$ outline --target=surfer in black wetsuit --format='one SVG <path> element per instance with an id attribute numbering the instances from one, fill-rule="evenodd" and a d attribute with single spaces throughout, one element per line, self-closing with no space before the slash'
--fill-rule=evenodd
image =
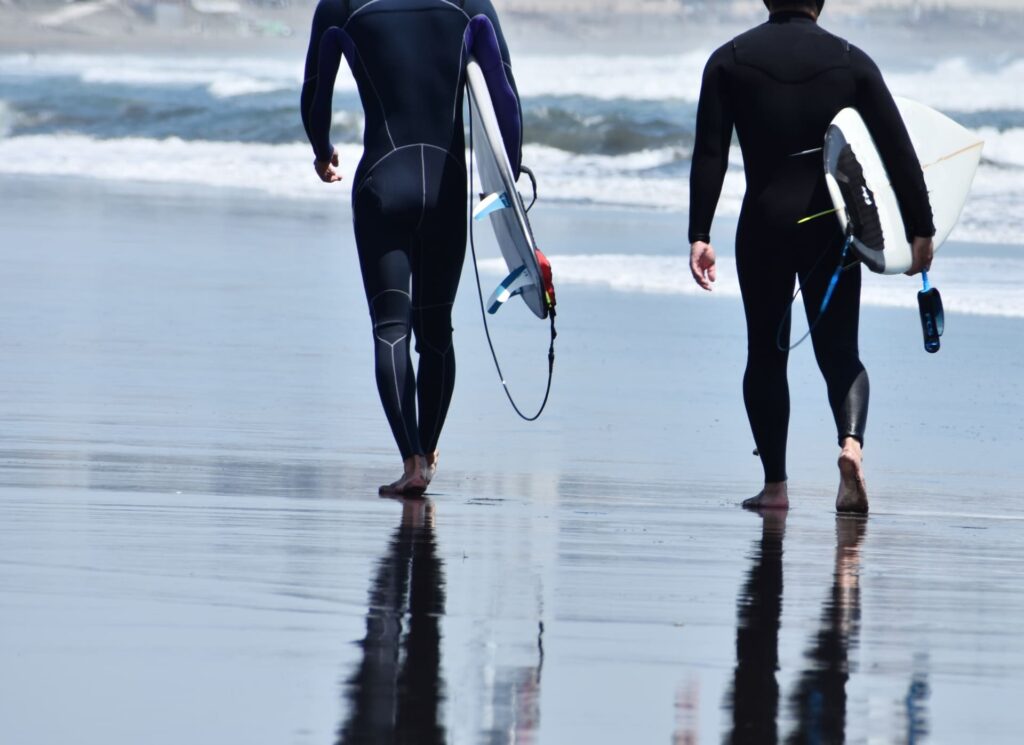
<path id="1" fill-rule="evenodd" d="M 338 154 L 329 139 L 332 93 L 341 58 L 345 57 L 356 81 L 365 114 L 364 154 L 355 172 L 352 201 L 356 241 L 374 335 L 377 385 L 384 409 L 404 462 L 403 478 L 381 488 L 382 493 L 411 494 L 424 492 L 437 467 L 437 444 L 453 392 L 455 373 L 451 313 L 465 255 L 467 191 L 462 107 L 466 63 L 471 53 L 480 63 L 494 100 L 511 162 L 518 176 L 521 150 L 521 113 L 506 46 L 491 0 L 321 0 L 314 15 L 301 99 L 301 116 L 315 155 L 315 171 L 325 183 L 340 181 Z M 419 363 L 414 373 L 410 349 L 410 334 L 415 334 Z"/>
<path id="2" fill-rule="evenodd" d="M 877 67 L 863 51 L 821 29 L 816 22 L 824 0 L 764 0 L 771 13 L 769 21 L 741 35 L 712 53 L 703 76 L 691 173 L 690 217 L 691 271 L 698 284 L 709 291 L 715 279 L 715 255 L 710 243 L 710 228 L 723 183 L 734 125 L 743 155 L 747 187 L 736 234 L 736 261 L 748 332 L 748 357 L 743 386 L 746 409 L 764 470 L 765 488 L 743 506 L 788 508 L 786 449 L 789 414 L 789 395 L 786 371 L 790 334 L 790 308 L 795 277 L 799 277 L 809 323 L 817 323 L 811 335 L 817 362 L 825 379 L 840 443 L 838 511 L 866 512 L 869 507 L 861 464 L 868 402 L 869 382 L 857 350 L 861 276 L 859 265 L 852 265 L 842 274 L 826 312 L 819 321 L 817 312 L 828 287 L 832 267 L 839 264 L 843 239 L 837 220 L 830 217 L 797 224 L 800 219 L 829 210 L 832 206 L 823 175 L 821 148 L 828 124 L 843 107 L 856 107 L 876 141 L 896 192 L 913 251 L 912 275 L 928 268 L 932 260 L 934 227 L 922 170 L 897 109 Z"/>

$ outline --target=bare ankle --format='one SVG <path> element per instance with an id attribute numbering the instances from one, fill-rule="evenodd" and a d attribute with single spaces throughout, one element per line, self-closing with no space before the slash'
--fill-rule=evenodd
<path id="1" fill-rule="evenodd" d="M 851 437 L 846 437 L 841 444 L 841 454 L 844 456 L 852 456 L 859 460 L 862 458 L 863 450 L 861 442 L 855 438 Z"/>
<path id="2" fill-rule="evenodd" d="M 787 509 L 789 505 L 787 481 L 779 482 L 766 482 L 761 492 L 753 497 L 743 501 L 742 506 L 747 509 Z"/>

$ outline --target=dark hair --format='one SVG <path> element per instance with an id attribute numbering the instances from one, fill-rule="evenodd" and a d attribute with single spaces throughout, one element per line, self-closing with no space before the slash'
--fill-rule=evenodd
<path id="1" fill-rule="evenodd" d="M 773 10 L 773 5 L 787 5 L 794 6 L 798 5 L 816 9 L 820 13 L 823 7 L 825 0 L 763 0 L 765 5 L 770 11 Z"/>

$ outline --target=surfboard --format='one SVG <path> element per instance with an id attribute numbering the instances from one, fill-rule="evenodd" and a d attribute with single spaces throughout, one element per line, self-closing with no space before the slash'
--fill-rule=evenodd
<path id="1" fill-rule="evenodd" d="M 852 107 L 838 113 L 827 130 L 823 151 L 826 182 L 841 225 L 845 231 L 852 222 L 853 241 L 851 247 L 870 270 L 884 274 L 900 274 L 911 268 L 912 256 L 898 202 L 876 145 L 859 113 Z M 943 244 L 958 221 L 981 157 L 983 142 L 978 136 L 937 111 L 915 101 L 897 97 L 896 102 L 922 167 L 932 209 L 936 232 L 934 240 L 936 250 Z"/>
<path id="2" fill-rule="evenodd" d="M 540 263 L 543 256 L 538 249 L 505 147 L 497 117 L 483 72 L 475 59 L 470 57 L 466 67 L 467 85 L 475 118 L 483 135 L 474 141 L 477 169 L 481 183 L 482 199 L 473 211 L 474 222 L 489 218 L 500 250 L 509 272 L 492 294 L 487 304 L 488 312 L 494 313 L 513 297 L 519 295 L 532 312 L 542 319 L 547 317 L 549 306 L 554 304 L 553 293 L 546 288 L 550 286 L 550 268 L 546 279 Z"/>

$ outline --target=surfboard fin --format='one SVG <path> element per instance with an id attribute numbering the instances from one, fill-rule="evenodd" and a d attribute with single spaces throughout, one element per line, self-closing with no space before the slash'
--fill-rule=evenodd
<path id="1" fill-rule="evenodd" d="M 477 221 L 481 220 L 488 215 L 494 212 L 509 208 L 512 205 L 506 191 L 499 193 L 495 193 L 482 197 L 481 201 L 473 211 L 473 219 Z"/>
<path id="2" fill-rule="evenodd" d="M 488 300 L 487 305 L 488 313 L 494 314 L 511 298 L 522 293 L 525 288 L 534 284 L 533 280 L 526 271 L 526 266 L 522 265 L 510 273 L 497 287 Z"/>

